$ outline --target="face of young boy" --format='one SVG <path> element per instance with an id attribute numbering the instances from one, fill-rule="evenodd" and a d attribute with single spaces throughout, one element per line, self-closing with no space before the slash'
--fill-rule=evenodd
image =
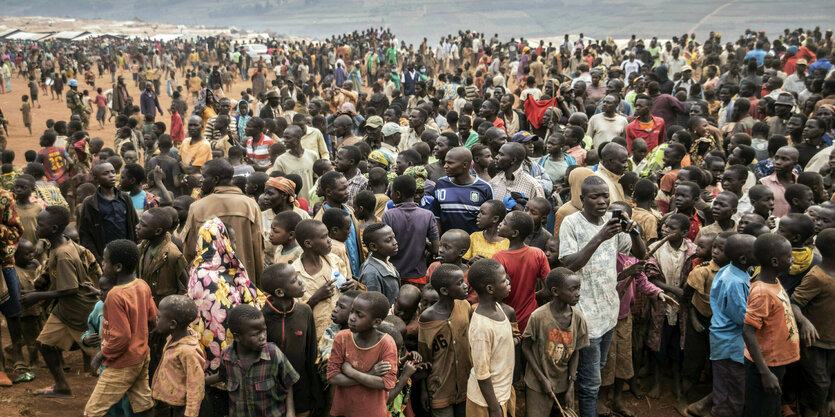
<path id="1" fill-rule="evenodd" d="M 99 285 L 100 291 L 99 298 L 103 301 L 105 301 L 109 292 L 113 287 L 114 285 L 111 279 L 108 275 L 103 275 L 99 280 Z"/>
<path id="2" fill-rule="evenodd" d="M 581 283 L 579 276 L 572 274 L 566 277 L 561 287 L 555 287 L 551 290 L 556 290 L 556 295 L 563 303 L 574 306 L 579 302 Z"/>
<path id="3" fill-rule="evenodd" d="M 541 226 L 543 219 L 547 217 L 547 213 L 538 204 L 534 204 L 528 203 L 525 208 L 525 213 L 529 214 L 533 220 L 536 226 Z"/>
<path id="4" fill-rule="evenodd" d="M 419 307 L 420 299 L 420 294 L 411 292 L 405 293 L 401 291 L 396 298 L 393 306 L 393 310 L 396 316 L 400 317 L 402 319 L 407 323 L 413 319 L 415 313 Z"/>
<path id="5" fill-rule="evenodd" d="M 371 313 L 371 305 L 369 301 L 358 298 L 354 300 L 348 320 L 348 326 L 352 333 L 360 333 L 368 331 L 374 328 L 377 320 Z"/>
<path id="6" fill-rule="evenodd" d="M 442 263 L 452 263 L 456 261 L 461 254 L 461 250 L 456 240 L 448 236 L 442 236 L 440 241 L 438 253 L 438 257 Z"/>
<path id="7" fill-rule="evenodd" d="M 713 242 L 711 252 L 711 256 L 713 261 L 720 265 L 725 265 L 729 263 L 729 259 L 725 253 L 725 243 L 727 239 L 718 237 L 716 237 Z"/>
<path id="8" fill-rule="evenodd" d="M 337 179 L 332 188 L 327 191 L 329 199 L 337 203 L 344 204 L 348 201 L 348 181 L 343 177 L 338 179 Z"/>
<path id="9" fill-rule="evenodd" d="M 339 227 L 335 227 L 330 231 L 330 235 L 332 239 L 339 241 L 344 242 L 350 237 L 350 229 L 352 221 L 351 218 L 346 216 L 344 219 L 344 223 Z"/>
<path id="10" fill-rule="evenodd" d="M 550 239 L 546 242 L 545 253 L 546 257 L 549 261 L 549 265 L 553 268 L 559 265 L 559 241 L 555 239 Z"/>
<path id="11" fill-rule="evenodd" d="M 451 298 L 459 300 L 465 299 L 467 295 L 468 291 L 468 286 L 464 279 L 464 275 L 463 271 L 456 271 L 454 278 L 451 280 L 451 284 L 447 288 L 448 294 Z"/>
<path id="12" fill-rule="evenodd" d="M 680 239 L 684 237 L 686 231 L 679 224 L 670 221 L 666 221 L 662 226 L 661 230 L 662 238 L 668 236 L 673 235 L 672 239 Z"/>
<path id="13" fill-rule="evenodd" d="M 158 311 L 156 319 L 156 326 L 157 332 L 162 335 L 166 335 L 171 332 L 172 322 L 175 322 L 174 314 L 168 306 L 161 306 Z"/>
<path id="14" fill-rule="evenodd" d="M 269 240 L 271 244 L 276 245 L 283 245 L 289 242 L 290 240 L 291 233 L 289 233 L 282 227 L 281 227 L 280 223 L 274 220 L 271 224 L 271 227 L 269 235 Z"/>
<path id="15" fill-rule="evenodd" d="M 420 311 L 424 311 L 439 301 L 439 295 L 436 290 L 429 285 L 425 286 L 421 292 Z"/>
<path id="16" fill-rule="evenodd" d="M 714 199 L 711 211 L 714 219 L 717 220 L 725 220 L 730 218 L 735 213 L 736 209 L 732 204 L 732 198 L 725 194 L 720 194 Z"/>
<path id="17" fill-rule="evenodd" d="M 154 225 L 155 220 L 152 214 L 148 212 L 144 212 L 140 217 L 139 222 L 136 227 L 136 231 L 137 237 L 141 240 L 149 240 L 156 237 L 156 232 L 158 227 Z"/>
<path id="18" fill-rule="evenodd" d="M 688 210 L 694 207 L 696 195 L 690 187 L 677 187 L 675 193 L 675 201 L 677 209 L 686 209 Z"/>
<path id="19" fill-rule="evenodd" d="M 376 252 L 383 256 L 390 257 L 396 255 L 398 252 L 398 245 L 393 231 L 390 227 L 386 226 L 378 232 L 375 240 Z"/>
<path id="20" fill-rule="evenodd" d="M 476 224 L 479 229 L 482 230 L 486 229 L 493 225 L 493 223 L 495 220 L 495 216 L 491 212 L 491 205 L 481 205 L 479 209 L 476 220 Z"/>
<path id="21" fill-rule="evenodd" d="M 350 297 L 346 295 L 341 295 L 336 304 L 332 312 L 331 318 L 333 322 L 339 325 L 345 325 L 348 321 L 349 315 L 351 311 L 354 298 Z"/>
<path id="22" fill-rule="evenodd" d="M 328 230 L 324 225 L 320 225 L 316 230 L 313 238 L 308 240 L 305 244 L 307 246 L 315 253 L 324 256 L 331 252 L 331 241 L 328 235 Z"/>
<path id="23" fill-rule="evenodd" d="M 710 258 L 711 254 L 712 246 L 714 238 L 713 237 L 705 236 L 703 235 L 696 240 L 697 249 L 696 256 L 702 260 L 706 260 Z"/>
<path id="24" fill-rule="evenodd" d="M 19 199 L 23 199 L 29 197 L 33 191 L 32 186 L 26 180 L 16 179 L 13 187 L 15 195 Z"/>
<path id="25" fill-rule="evenodd" d="M 244 322 L 240 334 L 235 334 L 235 341 L 240 344 L 245 349 L 249 351 L 261 351 L 267 342 L 267 336 L 265 320 L 263 316 L 259 316 L 258 318 Z"/>
<path id="26" fill-rule="evenodd" d="M 505 238 L 512 238 L 514 230 L 508 221 L 509 214 L 505 219 L 500 222 L 498 226 L 497 231 L 498 236 Z"/>
<path id="27" fill-rule="evenodd" d="M 278 281 L 280 282 L 280 288 L 284 293 L 285 297 L 294 298 L 300 298 L 304 296 L 305 289 L 303 283 L 294 270 L 290 269 L 287 275 L 278 277 Z"/>
<path id="28" fill-rule="evenodd" d="M 765 195 L 759 196 L 756 198 L 751 198 L 751 203 L 753 208 L 755 212 L 759 214 L 764 213 L 772 213 L 774 206 L 774 194 L 770 192 Z"/>

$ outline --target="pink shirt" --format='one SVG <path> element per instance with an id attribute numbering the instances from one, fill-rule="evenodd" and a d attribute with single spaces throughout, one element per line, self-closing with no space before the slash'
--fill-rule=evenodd
<path id="1" fill-rule="evenodd" d="M 760 179 L 760 183 L 771 189 L 774 195 L 774 208 L 772 212 L 772 215 L 778 218 L 784 217 L 789 211 L 790 207 L 784 195 L 785 193 L 785 188 L 777 178 L 777 174 L 774 173 L 769 176 Z M 793 173 L 796 182 L 798 174 Z"/>
<path id="2" fill-rule="evenodd" d="M 618 319 L 626 318 L 630 314 L 631 308 L 635 298 L 635 292 L 636 288 L 640 292 L 652 298 L 657 298 L 658 294 L 662 293 L 662 290 L 650 282 L 644 272 L 633 277 L 627 288 L 626 285 L 628 278 L 617 283 L 617 287 L 618 293 L 621 298 Z M 626 268 L 638 262 L 636 258 L 622 253 L 617 253 L 617 273 L 619 274 Z"/>

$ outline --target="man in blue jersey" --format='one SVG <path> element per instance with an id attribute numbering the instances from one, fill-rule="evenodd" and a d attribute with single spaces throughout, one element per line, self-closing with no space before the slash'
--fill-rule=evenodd
<path id="1" fill-rule="evenodd" d="M 453 229 L 461 229 L 470 234 L 478 230 L 476 223 L 476 218 L 479 208 L 484 202 L 493 199 L 493 192 L 491 186 L 484 181 L 470 174 L 470 168 L 472 161 L 471 151 L 463 147 L 457 147 L 448 151 L 444 161 L 444 169 L 447 176 L 439 179 L 436 183 L 434 193 L 434 200 L 431 207 L 433 212 L 440 223 L 441 233 Z"/>

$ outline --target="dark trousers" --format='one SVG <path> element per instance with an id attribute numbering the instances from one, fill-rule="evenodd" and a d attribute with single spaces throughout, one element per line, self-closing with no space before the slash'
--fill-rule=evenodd
<path id="1" fill-rule="evenodd" d="M 225 417 L 229 412 L 229 396 L 227 391 L 211 387 L 206 387 L 206 392 L 200 408 L 200 417 Z"/>
<path id="2" fill-rule="evenodd" d="M 761 375 L 754 363 L 746 359 L 745 362 L 745 371 L 746 375 L 745 386 L 745 417 L 781 417 L 781 396 L 772 396 L 765 393 L 762 384 Z M 786 365 L 782 366 L 770 367 L 768 368 L 777 378 L 779 383 L 781 384 L 786 371 Z"/>
<path id="3" fill-rule="evenodd" d="M 694 384 L 698 383 L 702 372 L 708 360 L 710 354 L 709 335 L 710 319 L 693 310 L 689 310 L 691 314 L 696 314 L 696 318 L 704 327 L 704 331 L 700 333 L 695 331 L 688 316 L 685 336 L 684 355 L 682 374 L 684 379 Z"/>
<path id="4" fill-rule="evenodd" d="M 713 377 L 713 406 L 711 412 L 715 417 L 737 417 L 741 415 L 744 407 L 745 382 L 745 365 L 725 358 L 721 360 L 711 361 Z"/>
<path id="5" fill-rule="evenodd" d="M 827 410 L 827 399 L 832 383 L 832 379 L 835 374 L 835 349 L 826 349 L 815 347 L 806 347 L 801 345 L 801 357 L 799 363 L 803 384 L 803 389 L 799 391 L 799 398 L 802 405 L 814 411 L 822 412 L 821 411 Z"/>

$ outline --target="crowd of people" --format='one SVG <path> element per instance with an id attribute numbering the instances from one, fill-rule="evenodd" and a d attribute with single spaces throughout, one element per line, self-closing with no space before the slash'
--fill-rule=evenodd
<path id="1" fill-rule="evenodd" d="M 252 57 L 248 44 L 217 38 L 165 42 L 97 39 L 74 43 L 2 41 L 2 92 L 24 89 L 20 109 L 30 135 L 33 111 L 63 102 L 69 109 L 66 120 L 48 120 L 37 150 L 26 150 L 23 162 L 7 147 L 7 131 L 0 127 L 0 244 L 4 280 L 0 280 L 0 306 L 12 343 L 0 350 L 0 386 L 48 380 L 33 395 L 67 400 L 78 390 L 67 381 L 64 353 L 81 349 L 85 369 L 98 378 L 84 410 L 86 416 L 462 416 L 637 415 L 624 396 L 673 397 L 680 413 L 692 416 L 827 416 L 833 409 L 835 279 L 835 53 L 831 31 L 795 29 L 773 35 L 749 30 L 730 43 L 716 32 L 701 40 L 687 34 L 667 41 L 566 38 L 560 46 L 464 31 L 409 47 L 388 30 L 371 28 L 313 43 L 268 40 L 265 55 Z M 98 137 L 89 125 L 93 111 L 100 128 L 115 122 L 116 137 Z M 160 94 L 172 97 L 170 109 L 160 106 Z M 129 82 L 142 89 L 138 98 L 129 94 Z M 32 372 L 43 362 L 50 376 Z M 108 73 L 113 85 L 97 87 Z M 237 98 L 231 90 L 246 82 Z"/>

